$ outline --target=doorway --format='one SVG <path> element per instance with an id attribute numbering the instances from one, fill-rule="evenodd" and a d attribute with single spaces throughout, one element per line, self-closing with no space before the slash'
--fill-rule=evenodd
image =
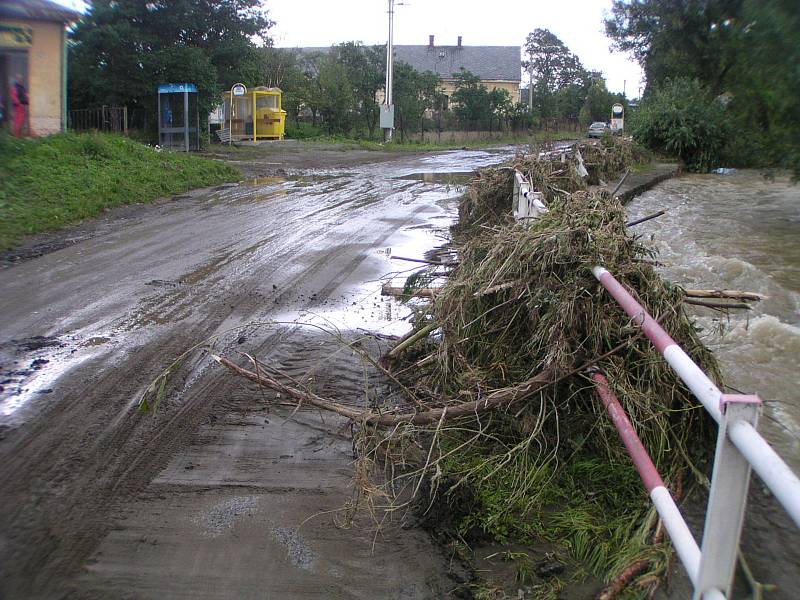
<path id="1" fill-rule="evenodd" d="M 0 129 L 10 129 L 10 125 L 13 121 L 14 113 L 13 105 L 11 101 L 11 87 L 14 79 L 17 75 L 21 75 L 23 84 L 30 94 L 30 89 L 28 79 L 28 52 L 24 50 L 14 50 L 0 49 L 0 106 L 2 114 L 0 117 Z"/>

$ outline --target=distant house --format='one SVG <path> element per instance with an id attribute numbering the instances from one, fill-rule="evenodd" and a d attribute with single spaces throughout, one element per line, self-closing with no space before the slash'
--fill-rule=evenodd
<path id="1" fill-rule="evenodd" d="M 405 62 L 418 71 L 431 71 L 440 76 L 442 92 L 449 97 L 455 90 L 456 81 L 453 75 L 463 69 L 477 76 L 488 89 L 505 89 L 509 92 L 512 102 L 520 102 L 521 64 L 521 46 L 464 46 L 460 35 L 455 45 L 435 45 L 434 36 L 430 35 L 428 45 L 394 45 L 395 60 Z"/>
<path id="2" fill-rule="evenodd" d="M 79 19 L 80 14 L 48 0 L 1 0 L 0 5 L 0 97 L 4 106 L 7 120 L 11 117 L 10 84 L 17 75 L 21 75 L 29 96 L 29 118 L 30 130 L 39 136 L 61 131 L 66 128 L 66 83 L 67 79 L 66 62 L 66 25 Z"/>
<path id="3" fill-rule="evenodd" d="M 434 45 L 434 35 L 430 35 L 428 45 L 394 45 L 394 61 L 403 61 L 419 72 L 430 71 L 438 75 L 441 80 L 441 90 L 448 98 L 455 90 L 455 80 L 454 75 L 463 69 L 477 76 L 488 89 L 505 89 L 509 92 L 512 102 L 520 102 L 521 64 L 521 46 L 464 46 L 460 35 L 455 45 Z M 330 47 L 306 47 L 295 49 L 302 54 L 330 52 Z M 378 98 L 382 102 L 383 92 L 379 91 Z"/>

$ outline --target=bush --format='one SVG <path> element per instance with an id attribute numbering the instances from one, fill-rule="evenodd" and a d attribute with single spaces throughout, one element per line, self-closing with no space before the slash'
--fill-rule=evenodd
<path id="1" fill-rule="evenodd" d="M 697 80 L 682 78 L 669 80 L 643 101 L 634 116 L 631 130 L 636 140 L 643 145 L 655 151 L 679 157 L 690 170 L 707 171 L 720 164 L 723 150 L 729 136 L 730 129 L 723 105 L 714 98 L 708 89 Z"/>
<path id="2" fill-rule="evenodd" d="M 322 130 L 317 126 L 312 125 L 311 123 L 299 122 L 295 124 L 291 124 L 287 121 L 285 129 L 285 137 L 292 139 L 307 139 L 319 137 L 322 135 Z"/>

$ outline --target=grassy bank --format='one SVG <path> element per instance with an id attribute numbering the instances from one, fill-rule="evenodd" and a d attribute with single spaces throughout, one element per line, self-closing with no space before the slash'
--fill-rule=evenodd
<path id="1" fill-rule="evenodd" d="M 223 182 L 236 180 L 241 176 L 237 169 L 223 163 L 181 153 L 161 152 L 119 136 L 100 134 L 61 134 L 45 138 L 21 140 L 0 134 L 0 249 L 10 249 L 26 235 L 51 230 L 97 215 L 105 208 L 124 204 L 148 202 L 160 197 Z"/>
<path id="2" fill-rule="evenodd" d="M 486 139 L 452 141 L 442 142 L 420 142 L 408 141 L 402 144 L 398 134 L 389 144 L 376 140 L 354 139 L 338 136 L 323 136 L 302 140 L 306 142 L 337 144 L 349 147 L 373 150 L 406 152 L 433 151 L 466 148 L 482 148 L 500 145 L 542 143 L 547 142 L 578 139 L 583 134 L 570 131 L 558 132 L 537 132 L 527 135 L 509 135 Z"/>

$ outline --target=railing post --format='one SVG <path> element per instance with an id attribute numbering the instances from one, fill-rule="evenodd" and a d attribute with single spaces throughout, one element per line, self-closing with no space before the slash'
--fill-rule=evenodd
<path id="1" fill-rule="evenodd" d="M 723 395 L 720 400 L 720 410 L 722 417 L 719 427 L 713 472 L 703 535 L 699 573 L 692 600 L 701 600 L 712 596 L 712 590 L 719 590 L 728 598 L 733 580 L 751 472 L 750 464 L 734 445 L 728 436 L 728 428 L 741 420 L 756 426 L 761 406 L 761 400 L 755 395 Z"/>

